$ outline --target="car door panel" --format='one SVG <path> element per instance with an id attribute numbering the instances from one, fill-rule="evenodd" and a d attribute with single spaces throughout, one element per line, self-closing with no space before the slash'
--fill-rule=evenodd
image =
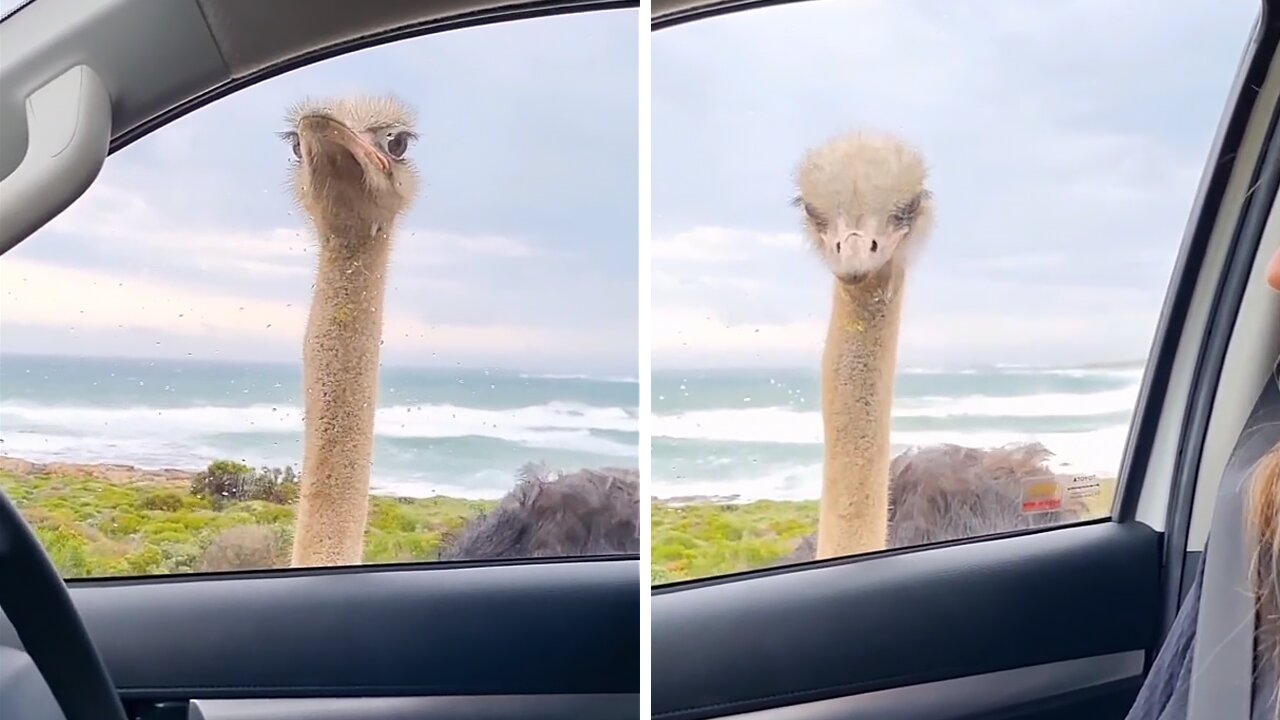
<path id="1" fill-rule="evenodd" d="M 1005 538 L 933 548 L 926 552 L 892 552 L 817 566 L 793 566 L 738 579 L 731 577 L 657 590 L 652 602 L 654 717 L 694 720 L 840 698 L 845 700 L 820 711 L 831 717 L 888 717 L 886 707 L 895 707 L 893 717 L 937 720 L 939 708 L 951 707 L 957 717 L 990 717 L 982 696 L 1001 698 L 1002 685 L 1010 695 L 1000 705 L 1014 717 L 1044 717 L 1045 708 L 1074 698 L 1095 708 L 1090 717 L 1121 717 L 1141 683 L 1142 657 L 1155 638 L 1160 592 L 1159 535 L 1145 526 L 1096 523 Z M 977 677 L 1021 668 L 1026 674 Z"/>
<path id="2" fill-rule="evenodd" d="M 736 720 L 851 720 L 860 718 L 880 720 L 968 720 L 1024 717 L 1034 711 L 1034 717 L 1052 720 L 1085 717 L 1105 717 L 1113 708 L 1116 695 L 1130 692 L 1142 669 L 1143 655 L 1142 651 L 1130 651 L 926 683 L 735 715 Z"/>
<path id="3" fill-rule="evenodd" d="M 546 695 L 553 709 L 582 701 L 614 710 L 598 717 L 639 717 L 639 575 L 636 557 L 597 560 L 525 562 L 489 566 L 448 563 L 426 565 L 197 575 L 70 583 L 73 599 L 121 694 L 134 709 L 194 699 L 224 699 L 470 696 L 477 707 L 494 708 L 473 698 L 496 695 L 499 708 L 513 696 Z M 11 625 L 0 621 L 0 644 L 19 646 Z M 246 709 L 223 706 L 209 718 L 238 717 Z M 263 706 L 252 706 L 244 717 L 257 717 Z M 307 706 L 291 717 L 315 717 Z M 619 697 L 630 711 L 618 714 Z"/>

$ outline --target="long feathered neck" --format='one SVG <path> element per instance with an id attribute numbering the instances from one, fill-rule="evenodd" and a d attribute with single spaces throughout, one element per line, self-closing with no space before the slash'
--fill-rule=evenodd
<path id="1" fill-rule="evenodd" d="M 305 440 L 302 480 L 293 558 L 293 565 L 359 564 L 362 559 L 363 537 L 367 516 L 385 289 L 391 244 L 388 227 L 361 221 L 335 222 L 317 218 L 316 229 L 320 248 L 313 299 L 303 349 L 305 404 Z"/>
<path id="2" fill-rule="evenodd" d="M 822 400 L 824 431 L 823 485 L 816 556 L 821 558 L 883 550 L 887 540 L 891 415 L 904 274 L 900 264 L 895 262 L 855 284 L 836 280 L 822 370 Z"/>

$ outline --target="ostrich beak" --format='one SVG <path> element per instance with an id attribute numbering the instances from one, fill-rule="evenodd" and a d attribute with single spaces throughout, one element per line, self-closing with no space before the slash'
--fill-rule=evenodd
<path id="1" fill-rule="evenodd" d="M 863 218 L 856 224 L 848 223 L 842 218 L 837 218 L 832 235 L 837 248 L 837 254 L 846 257 L 857 257 L 869 262 L 875 255 L 885 253 L 885 245 L 892 235 L 877 217 L 869 216 Z"/>
<path id="2" fill-rule="evenodd" d="M 371 164 L 379 168 L 382 173 L 390 172 L 390 162 L 371 144 L 340 122 L 323 115 L 311 115 L 301 119 L 298 124 L 298 131 L 301 137 L 315 143 L 322 145 L 331 143 L 341 147 L 358 159 L 363 156 Z"/>

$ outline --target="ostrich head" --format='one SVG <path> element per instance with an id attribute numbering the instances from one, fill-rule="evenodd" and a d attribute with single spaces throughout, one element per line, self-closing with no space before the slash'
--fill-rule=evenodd
<path id="1" fill-rule="evenodd" d="M 375 236 L 408 208 L 417 193 L 418 175 L 407 154 L 410 144 L 417 137 L 413 129 L 414 116 L 411 109 L 394 98 L 357 98 L 303 103 L 293 109 L 288 118 L 290 129 L 280 135 L 292 148 L 291 183 L 296 201 L 316 223 L 341 232 L 362 228 L 366 233 L 372 228 Z"/>
<path id="2" fill-rule="evenodd" d="M 856 133 L 835 139 L 808 152 L 799 164 L 796 173 L 798 192 L 792 203 L 803 211 L 806 233 L 827 266 L 842 282 L 855 283 L 893 262 L 905 263 L 909 254 L 921 244 L 931 229 L 933 220 L 933 198 L 925 185 L 927 170 L 920 153 L 892 136 L 866 133 Z"/>

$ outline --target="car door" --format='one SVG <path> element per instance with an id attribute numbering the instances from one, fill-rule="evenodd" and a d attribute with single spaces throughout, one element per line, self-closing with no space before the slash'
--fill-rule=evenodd
<path id="1" fill-rule="evenodd" d="M 568 470 L 584 458 L 623 469 L 636 467 L 635 434 L 625 409 L 636 405 L 634 280 L 616 280 L 634 254 L 635 98 L 636 3 L 306 2 L 33 0 L 0 20 L 4 192 L 29 204 L 5 219 L 42 229 L 7 251 L 0 267 L 5 294 L 2 483 L 68 581 L 71 596 L 132 718 L 639 718 L 639 563 L 637 551 L 503 551 L 438 560 L 469 523 L 493 517 L 494 502 L 517 484 L 520 452 Z M 377 456 L 363 565 L 290 567 L 287 557 L 297 485 L 290 458 L 298 447 L 295 356 L 312 267 L 304 213 L 288 206 L 286 110 L 305 96 L 386 92 L 411 100 L 420 114 L 415 156 L 426 187 L 426 228 L 410 223 L 397 251 L 409 265 L 392 281 L 384 353 L 421 352 L 423 336 L 442 345 L 435 369 L 384 367 Z M 66 120 L 75 106 L 53 113 L 33 91 L 78 64 L 109 95 L 111 156 L 99 173 L 93 139 L 75 138 L 46 166 L 39 155 L 51 119 Z M 454 359 L 481 351 L 509 358 L 595 353 L 625 380 L 558 377 L 553 366 L 524 376 Z M 594 294 L 575 332 L 522 325 L 522 313 L 539 304 L 545 312 L 572 295 L 544 292 L 546 263 L 584 272 L 580 289 Z M 507 326 L 439 317 L 468 306 L 481 315 L 506 306 Z M 79 110 L 81 136 L 103 128 L 90 96 Z M 601 248 L 591 222 L 618 229 L 617 243 Z M 12 624 L 0 618 L 0 644 L 19 646 Z M 637 536 L 635 518 L 618 517 L 617 537 Z M 439 177 L 449 167 L 474 169 L 468 182 Z M 430 305 L 436 319 L 396 319 Z M 600 334 L 600 346 L 578 345 L 580 331 Z M 600 417 L 610 421 L 606 440 L 594 435 Z M 517 400 L 494 400 L 504 386 Z"/>
<path id="2" fill-rule="evenodd" d="M 925 720 L 972 718 L 1124 718 L 1199 563 L 1218 479 L 1249 409 L 1271 372 L 1280 342 L 1274 320 L 1275 304 L 1257 279 L 1278 238 L 1268 223 L 1275 196 L 1276 45 L 1280 26 L 1268 1 L 1251 29 L 1237 17 L 1234 48 L 1212 60 L 1211 41 L 1187 51 L 1201 68 L 1214 62 L 1226 106 L 1213 138 L 1194 199 L 1177 254 L 1123 446 L 1114 500 L 1091 518 L 803 563 L 780 556 L 813 524 L 812 505 L 782 514 L 783 501 L 738 505 L 730 512 L 655 500 L 652 613 L 653 717 L 669 718 L 893 718 Z M 1102 4 L 1018 6 L 909 3 L 892 4 L 654 2 L 655 217 L 687 208 L 662 199 L 666 184 L 682 189 L 682 162 L 701 162 L 699 183 L 715 185 L 713 162 L 722 162 L 748 181 L 730 187 L 744 193 L 772 182 L 750 161 L 787 142 L 798 149 L 818 141 L 815 129 L 869 117 L 925 136 L 940 117 L 953 129 L 929 136 L 939 155 L 963 141 L 980 149 L 974 162 L 1026 152 L 1003 124 L 1010 148 L 965 124 L 969 100 L 1023 118 L 1022 96 L 1069 116 L 1032 82 L 1013 95 L 975 95 L 995 86 L 998 65 L 979 65 L 991 74 L 947 74 L 949 64 L 967 69 L 965 47 L 1004 66 L 1034 65 L 1055 51 L 1062 74 L 1081 58 L 1051 36 L 1106 57 L 1117 77 L 1131 71 L 1120 57 L 1139 58 L 1150 50 L 1133 24 L 1110 45 L 1088 28 L 1109 27 Z M 701 154 L 671 138 L 701 137 L 706 116 L 740 139 L 761 127 L 750 155 Z M 976 201 L 960 184 L 1000 187 L 978 166 L 950 169 L 934 163 L 952 195 Z M 1127 162 L 1120 148 L 1094 161 L 1100 183 Z M 709 90 L 699 104 L 684 92 L 686 82 L 702 82 Z M 1079 107 L 1089 107 L 1093 84 L 1072 85 Z M 779 422 L 753 436 L 805 434 Z M 1053 210 L 1034 190 L 1013 201 Z M 655 419 L 655 487 L 661 483 L 657 452 L 664 424 Z M 756 217 L 741 197 L 716 205 Z M 670 417 L 672 445 L 691 435 Z M 1060 22 L 1072 11 L 1094 23 L 1083 27 Z M 1124 308 L 1114 306 L 1095 321 L 1117 323 Z M 937 243 L 977 243 L 977 238 L 938 235 Z M 1181 20 L 1214 38 L 1213 22 Z M 1152 114 L 1146 127 L 1179 122 L 1169 115 Z M 698 391 L 697 378 L 680 376 L 679 390 Z M 955 412 L 982 415 L 979 397 Z M 875 104 L 880 97 L 903 98 L 897 106 Z M 965 224 L 953 202 L 951 225 Z M 994 314 L 1018 312 L 1007 302 Z M 916 116 L 890 114 L 907 106 Z M 1046 87 L 1060 79 L 1044 73 Z"/>

